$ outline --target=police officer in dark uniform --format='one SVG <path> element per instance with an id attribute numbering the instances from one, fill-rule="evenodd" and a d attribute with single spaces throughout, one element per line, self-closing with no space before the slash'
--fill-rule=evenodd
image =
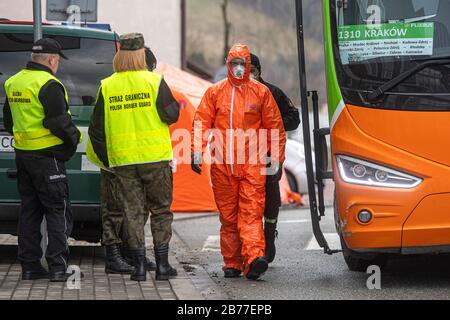
<path id="1" fill-rule="evenodd" d="M 273 262 L 276 253 L 275 240 L 277 236 L 277 230 L 276 230 L 279 213 L 279 209 L 281 205 L 281 200 L 279 182 L 282 176 L 282 167 L 277 175 L 267 177 L 266 188 L 266 202 L 264 214 L 265 220 L 264 226 L 266 245 L 266 258 L 269 263 Z M 296 130 L 300 124 L 300 120 L 299 111 L 295 107 L 291 101 L 282 90 L 274 85 L 263 80 L 261 73 L 262 70 L 259 58 L 255 55 L 251 53 L 251 72 L 252 78 L 267 86 L 271 92 L 280 110 L 286 132 Z"/>
<path id="2" fill-rule="evenodd" d="M 19 215 L 18 228 L 18 258 L 22 265 L 22 280 L 29 280 L 49 278 L 51 282 L 66 282 L 69 252 L 68 240 L 73 224 L 65 164 L 74 154 L 81 139 L 81 133 L 73 124 L 68 105 L 68 96 L 65 87 L 55 76 L 59 66 L 60 58 L 67 59 L 61 51 L 61 45 L 53 39 L 45 38 L 36 42 L 32 48 L 32 57 L 26 68 L 10 78 L 5 83 L 6 101 L 4 107 L 4 124 L 7 131 L 14 136 L 18 179 L 18 188 L 22 203 Z M 48 234 L 48 245 L 46 256 L 49 268 L 49 273 L 39 263 L 43 253 L 40 245 L 42 237 L 40 229 L 44 214 L 46 218 Z"/>

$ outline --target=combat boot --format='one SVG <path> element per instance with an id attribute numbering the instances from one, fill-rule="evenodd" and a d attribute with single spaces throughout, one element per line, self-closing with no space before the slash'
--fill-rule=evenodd
<path id="1" fill-rule="evenodd" d="M 157 268 L 156 273 L 156 280 L 169 280 L 169 279 L 178 275 L 176 269 L 172 268 L 170 265 L 168 260 L 169 246 L 165 245 L 167 246 L 160 246 L 162 247 L 155 248 L 155 256 Z"/>
<path id="2" fill-rule="evenodd" d="M 135 268 L 127 262 L 122 256 L 118 245 L 111 245 L 105 247 L 106 251 L 105 264 L 105 273 L 110 274 L 131 274 Z"/>
<path id="3" fill-rule="evenodd" d="M 121 248 L 122 255 L 127 263 L 133 265 L 133 260 L 129 252 L 129 248 L 127 244 L 123 244 L 122 243 Z M 151 261 L 147 256 L 145 259 L 146 266 L 146 270 L 149 271 L 156 271 L 156 263 Z"/>
<path id="4" fill-rule="evenodd" d="M 275 222 L 268 222 L 266 221 L 264 225 L 265 243 L 265 257 L 268 263 L 272 263 L 274 261 L 276 253 L 275 240 L 278 236 L 278 233 L 276 229 L 277 226 L 276 219 Z"/>
<path id="5" fill-rule="evenodd" d="M 133 265 L 133 260 L 130 254 L 128 245 L 127 244 L 123 244 L 122 243 L 121 248 L 122 255 L 127 262 L 132 265 Z M 156 263 L 151 261 L 150 258 L 146 257 L 145 260 L 146 266 L 146 270 L 149 271 L 156 271 Z"/>
<path id="6" fill-rule="evenodd" d="M 131 255 L 133 259 L 133 263 L 135 268 L 131 275 L 131 280 L 134 281 L 146 281 L 146 272 L 147 272 L 145 264 L 145 248 L 141 248 L 137 249 L 129 249 Z"/>

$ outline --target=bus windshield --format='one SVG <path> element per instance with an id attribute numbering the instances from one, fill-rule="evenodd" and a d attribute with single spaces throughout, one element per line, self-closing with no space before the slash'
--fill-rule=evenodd
<path id="1" fill-rule="evenodd" d="M 377 88 L 393 78 L 416 67 L 420 63 L 438 58 L 450 57 L 450 0 L 332 0 L 332 17 L 335 23 L 334 31 L 336 68 L 342 89 L 357 91 L 360 96 Z M 402 101 L 402 105 L 387 100 L 387 108 L 399 108 L 414 109 L 426 105 L 425 109 L 448 110 L 450 95 L 450 66 L 445 64 L 431 65 L 413 75 L 387 93 L 391 95 L 405 95 L 413 97 L 414 103 Z M 447 107 L 439 106 L 442 101 Z M 354 96 L 354 92 L 347 95 Z"/>

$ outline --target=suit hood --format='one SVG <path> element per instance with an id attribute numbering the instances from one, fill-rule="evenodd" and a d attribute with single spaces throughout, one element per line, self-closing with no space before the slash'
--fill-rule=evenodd
<path id="1" fill-rule="evenodd" d="M 243 44 L 235 44 L 231 49 L 228 55 L 227 60 L 228 78 L 231 83 L 235 86 L 240 86 L 250 81 L 251 56 L 249 48 Z M 239 58 L 245 60 L 245 70 L 243 78 L 241 79 L 236 78 L 233 73 L 233 69 L 231 64 L 232 60 L 236 59 Z"/>

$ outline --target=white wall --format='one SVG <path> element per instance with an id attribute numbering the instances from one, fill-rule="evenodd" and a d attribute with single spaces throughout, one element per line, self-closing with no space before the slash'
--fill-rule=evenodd
<path id="1" fill-rule="evenodd" d="M 181 0 L 98 0 L 98 23 L 110 23 L 113 29 L 120 34 L 132 32 L 140 32 L 144 34 L 146 44 L 152 48 L 159 61 L 167 62 L 177 67 L 181 65 Z M 32 0 L 0 0 L 0 18 L 31 21 L 33 16 L 32 7 Z M 42 0 L 43 14 L 44 22 L 46 11 L 46 0 Z"/>

